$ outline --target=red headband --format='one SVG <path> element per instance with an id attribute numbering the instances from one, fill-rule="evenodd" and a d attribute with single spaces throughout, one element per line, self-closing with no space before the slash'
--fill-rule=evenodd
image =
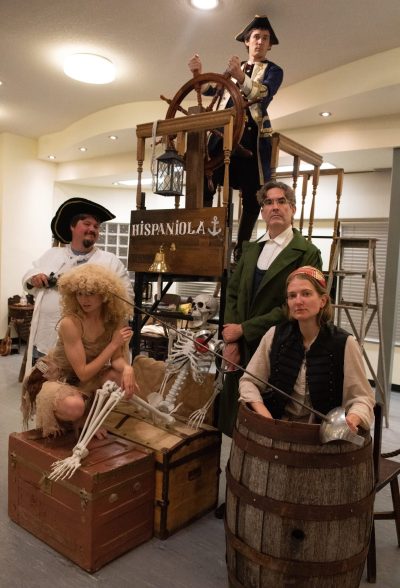
<path id="1" fill-rule="evenodd" d="M 297 275 L 303 274 L 308 275 L 312 277 L 324 288 L 326 288 L 326 283 L 325 278 L 321 271 L 311 266 L 305 266 L 298 268 L 291 273 L 288 278 L 288 282 L 292 278 Z"/>

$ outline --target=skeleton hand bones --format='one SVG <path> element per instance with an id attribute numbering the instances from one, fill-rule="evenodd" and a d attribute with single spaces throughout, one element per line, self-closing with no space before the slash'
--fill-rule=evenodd
<path id="1" fill-rule="evenodd" d="M 51 465 L 51 472 L 48 478 L 54 480 L 61 480 L 66 478 L 70 478 L 81 465 L 81 460 L 88 456 L 88 452 L 87 446 L 103 423 L 108 415 L 125 395 L 124 391 L 116 385 L 116 382 L 108 381 L 104 383 L 102 388 L 97 390 L 93 403 L 80 435 L 78 442 L 73 449 L 72 455 L 62 460 L 58 460 Z M 135 395 L 130 401 L 145 409 L 167 424 L 172 424 L 176 420 L 170 415 L 164 414 L 159 411 Z"/>

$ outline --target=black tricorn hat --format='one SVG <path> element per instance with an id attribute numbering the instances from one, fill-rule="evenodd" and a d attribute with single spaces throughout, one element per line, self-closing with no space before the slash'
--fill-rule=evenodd
<path id="1" fill-rule="evenodd" d="M 54 237 L 60 242 L 65 244 L 71 242 L 72 238 L 70 227 L 71 221 L 76 215 L 83 214 L 89 215 L 94 217 L 101 223 L 114 219 L 116 217 L 110 211 L 101 205 L 81 197 L 74 197 L 64 202 L 57 210 L 51 222 L 51 229 Z"/>
<path id="2" fill-rule="evenodd" d="M 245 41 L 245 36 L 253 29 L 267 29 L 270 33 L 270 41 L 272 45 L 276 45 L 280 43 L 269 21 L 268 17 L 264 15 L 260 16 L 259 15 L 255 15 L 254 19 L 234 38 L 238 41 L 243 42 Z"/>

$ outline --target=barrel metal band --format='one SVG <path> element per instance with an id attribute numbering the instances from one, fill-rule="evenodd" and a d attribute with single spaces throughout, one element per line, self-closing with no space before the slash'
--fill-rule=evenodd
<path id="1" fill-rule="evenodd" d="M 342 468 L 348 466 L 353 466 L 372 459 L 372 454 L 371 443 L 368 443 L 362 447 L 350 452 L 333 454 L 327 453 L 313 453 L 301 452 L 279 449 L 272 447 L 267 447 L 259 444 L 255 441 L 247 438 L 235 428 L 233 435 L 233 441 L 239 449 L 252 456 L 263 459 L 264 461 L 298 467 L 311 468 Z"/>
<path id="2" fill-rule="evenodd" d="M 225 521 L 225 531 L 227 538 L 227 542 L 234 550 L 238 552 L 247 559 L 270 570 L 290 576 L 314 577 L 323 576 L 330 576 L 348 572 L 363 564 L 366 558 L 368 550 L 368 544 L 358 553 L 349 558 L 340 560 L 319 562 L 301 561 L 287 560 L 278 558 L 259 552 L 244 542 L 233 534 Z"/>
<path id="3" fill-rule="evenodd" d="M 234 479 L 227 467 L 226 472 L 227 486 L 234 496 L 238 498 L 245 503 L 266 512 L 286 518 L 307 521 L 324 521 L 341 520 L 362 515 L 372 509 L 375 496 L 374 491 L 362 499 L 356 502 L 344 504 L 333 504 L 321 505 L 298 503 L 290 503 L 281 501 L 257 494 L 253 492 Z"/>
<path id="4" fill-rule="evenodd" d="M 237 421 L 236 428 L 242 426 L 256 433 L 274 440 L 295 443 L 316 445 L 320 443 L 320 425 L 316 424 L 300 423 L 302 422 L 271 419 L 267 419 L 263 416 L 251 410 L 242 402 L 240 402 Z M 359 433 L 366 439 L 370 438 L 369 431 L 360 430 Z"/>
<path id="5" fill-rule="evenodd" d="M 271 419 L 265 419 L 265 417 L 251 410 L 241 403 L 239 408 L 238 419 L 236 427 L 242 425 L 254 432 L 270 438 L 276 440 L 291 442 L 295 441 L 299 443 L 314 445 L 319 442 L 320 425 L 314 424 L 306 424 L 293 421 L 286 421 Z"/>

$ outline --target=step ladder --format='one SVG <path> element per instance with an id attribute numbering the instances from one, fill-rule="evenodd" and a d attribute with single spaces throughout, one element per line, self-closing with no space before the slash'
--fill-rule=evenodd
<path id="1" fill-rule="evenodd" d="M 386 425 L 388 427 L 387 401 L 386 397 L 387 383 L 384 358 L 382 321 L 377 280 L 376 265 L 376 245 L 377 239 L 371 238 L 360 238 L 356 237 L 335 239 L 335 244 L 331 258 L 327 288 L 329 293 L 335 287 L 333 306 L 335 310 L 335 323 L 341 327 L 344 315 L 351 327 L 354 336 L 359 344 L 364 358 L 376 387 L 381 395 Z M 379 342 L 379 358 L 382 369 L 382 377 L 378 378 L 365 349 L 365 339 L 375 317 L 377 319 Z M 351 280 L 352 276 L 355 280 L 361 280 L 362 301 L 346 300 L 346 280 Z M 356 267 L 352 258 L 357 249 L 362 259 L 363 267 Z M 360 250 L 365 250 L 365 254 L 363 254 Z"/>

